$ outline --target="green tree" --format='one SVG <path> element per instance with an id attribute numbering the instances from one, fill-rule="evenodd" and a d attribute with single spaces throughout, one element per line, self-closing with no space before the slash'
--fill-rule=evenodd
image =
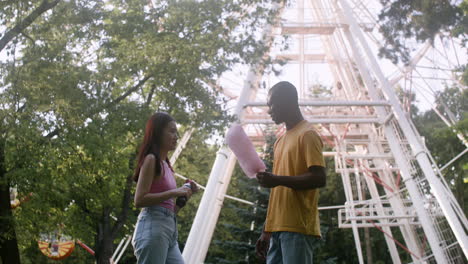
<path id="1" fill-rule="evenodd" d="M 455 126 L 449 127 L 445 124 L 435 112 L 431 110 L 421 113 L 415 118 L 413 118 L 415 125 L 420 133 L 424 138 L 425 143 L 439 167 L 443 166 L 456 156 L 463 151 L 466 147 L 457 136 L 457 132 L 463 135 L 468 135 L 468 92 L 465 90 L 461 91 L 457 88 L 451 88 L 447 87 L 445 90 L 440 92 L 436 95 L 437 101 L 445 103 L 437 105 L 440 111 L 444 107 L 448 107 L 455 118 L 456 122 Z M 466 183 L 463 181 L 468 173 L 468 156 L 465 154 L 454 162 L 442 172 L 445 179 L 451 188 L 459 204 L 464 211 L 468 211 L 468 195 L 465 189 Z"/>
<path id="2" fill-rule="evenodd" d="M 0 20 L 4 22 L 4 25 L 7 25 L 7 29 L 2 33 L 0 40 L 0 51 L 2 51 L 6 46 L 12 42 L 17 42 L 16 38 L 21 37 L 29 37 L 24 32 L 24 30 L 43 14 L 48 11 L 54 8 L 61 0 L 55 0 L 51 1 L 45 0 L 38 2 L 34 2 L 21 0 L 19 1 L 2 1 L 0 4 L 0 8 L 2 11 L 0 14 Z"/>
<path id="3" fill-rule="evenodd" d="M 437 35 L 443 37 L 447 36 L 460 38 L 463 46 L 466 46 L 468 30 L 468 0 L 457 1 L 441 0 L 416 0 L 412 1 L 402 0 L 381 0 L 383 7 L 378 16 L 380 23 L 380 31 L 384 38 L 384 44 L 379 51 L 379 56 L 390 59 L 394 63 L 402 62 L 406 64 L 409 62 L 411 49 L 408 43 L 411 41 L 423 42 L 427 40 L 433 42 Z M 465 64 L 451 70 L 459 73 L 461 82 L 465 85 L 468 85 L 468 64 Z"/>
<path id="4" fill-rule="evenodd" d="M 385 40 L 384 46 L 380 50 L 380 55 L 389 58 L 395 63 L 399 61 L 408 62 L 410 58 L 409 53 L 410 51 L 406 41 L 413 38 L 420 42 L 428 40 L 433 41 L 438 33 L 448 33 L 456 37 L 460 37 L 464 40 L 468 32 L 468 19 L 466 15 L 468 11 L 468 3 L 466 0 L 460 1 L 438 0 L 416 0 L 412 1 L 402 0 L 381 0 L 383 7 L 378 17 L 381 25 L 380 30 Z"/>
<path id="5" fill-rule="evenodd" d="M 50 1 L 45 0 L 38 3 L 32 3 L 29 1 L 2 1 L 0 4 L 0 21 L 6 26 L 6 30 L 0 34 L 0 53 L 9 45 L 14 45 L 19 42 L 18 37 L 27 37 L 24 31 L 28 27 L 39 17 L 44 13 L 54 8 L 60 0 Z M 5 177 L 6 173 L 5 154 L 4 155 L 6 140 L 6 122 L 2 121 L 0 125 L 0 234 L 5 234 L 0 237 L 0 259 L 9 263 L 18 263 L 20 259 L 15 228 L 15 224 L 13 220 L 9 202 L 10 196 L 10 183 L 9 178 Z M 4 121 L 7 114 L 3 106 L 0 111 L 0 115 Z M 8 55 L 11 51 L 7 50 Z M 5 103 L 2 99 L 1 104 Z"/>

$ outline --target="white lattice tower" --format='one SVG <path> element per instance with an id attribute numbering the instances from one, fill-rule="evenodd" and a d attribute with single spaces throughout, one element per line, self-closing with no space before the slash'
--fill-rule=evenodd
<path id="1" fill-rule="evenodd" d="M 387 74 L 387 67 L 374 56 L 379 45 L 378 24 L 368 5 L 372 1 L 346 0 L 299 0 L 286 6 L 279 6 L 281 12 L 276 25 L 264 27 L 263 36 L 267 39 L 276 36 L 273 40 L 289 35 L 290 48 L 286 50 L 279 49 L 275 41 L 270 41 L 271 48 L 266 55 L 288 62 L 282 69 L 286 72 L 282 79 L 293 82 L 298 89 L 301 109 L 306 119 L 316 124 L 323 140 L 332 149 L 324 154 L 335 159 L 336 171 L 341 174 L 347 201 L 338 212 L 340 228 L 352 228 L 359 262 L 364 263 L 359 234 L 360 227 L 379 228 L 386 241 L 393 263 L 401 263 L 402 254 L 409 255 L 414 263 L 463 263 L 468 255 L 467 220 L 427 149 L 397 97 L 395 90 L 396 85 L 404 87 L 410 82 L 415 87 L 432 86 L 433 78 L 425 78 L 420 68 L 431 51 L 436 53 L 437 49 L 428 43 L 424 44 L 414 55 L 407 67 L 391 66 L 397 71 Z M 236 161 L 232 153 L 223 146 L 218 153 L 184 250 L 183 255 L 187 263 L 202 263 L 206 256 Z M 254 142 L 261 146 L 264 142 L 263 129 L 272 123 L 266 111 L 266 89 L 261 88 L 263 82 L 268 88 L 279 79 L 255 66 L 248 71 L 242 85 L 231 84 L 222 85 L 227 96 L 237 100 L 235 113 Z M 310 87 L 314 84 L 310 77 L 318 68 L 328 71 L 334 80 L 330 96 L 317 98 Z M 447 125 L 451 126 L 457 121 L 432 106 Z M 446 74 L 438 79 L 458 84 L 457 76 Z M 456 66 L 445 51 L 448 69 Z M 395 236 L 399 232 L 404 241 L 396 241 Z M 468 145 L 463 135 L 458 135 L 463 144 Z M 284 128 L 278 127 L 277 133 L 284 133 Z M 433 57 L 430 62 L 436 64 Z"/>

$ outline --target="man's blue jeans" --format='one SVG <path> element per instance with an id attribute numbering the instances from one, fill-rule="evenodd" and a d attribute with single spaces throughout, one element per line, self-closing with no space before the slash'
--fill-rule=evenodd
<path id="1" fill-rule="evenodd" d="M 184 262 L 177 242 L 178 236 L 176 215 L 171 210 L 158 206 L 154 206 L 150 207 L 146 207 L 140 212 L 132 240 L 132 244 L 134 248 L 134 252 L 137 259 L 137 264 L 183 264 Z"/>
<path id="2" fill-rule="evenodd" d="M 313 264 L 313 252 L 314 244 L 317 243 L 320 238 L 313 236 L 303 234 L 299 233 L 289 232 L 273 232 L 270 240 L 270 244 L 267 256 L 267 264 Z"/>

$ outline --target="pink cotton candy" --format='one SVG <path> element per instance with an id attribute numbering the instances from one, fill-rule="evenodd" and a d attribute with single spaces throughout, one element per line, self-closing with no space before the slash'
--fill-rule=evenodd
<path id="1" fill-rule="evenodd" d="M 265 171 L 266 168 L 263 162 L 259 157 L 252 143 L 246 134 L 241 125 L 237 124 L 234 124 L 227 133 L 226 138 L 227 144 L 236 156 L 240 166 L 246 175 L 251 178 L 255 178 L 257 172 Z"/>

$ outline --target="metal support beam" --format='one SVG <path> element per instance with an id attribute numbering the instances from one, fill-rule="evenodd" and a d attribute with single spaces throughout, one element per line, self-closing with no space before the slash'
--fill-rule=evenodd
<path id="1" fill-rule="evenodd" d="M 219 191 L 227 189 L 227 184 L 231 175 L 226 173 L 228 166 L 229 157 L 232 155 L 230 151 L 227 147 L 222 147 L 218 152 L 211 172 L 209 180 L 202 198 L 189 234 L 183 253 L 183 257 L 186 263 L 203 263 L 207 253 L 209 245 L 222 204 L 223 197 L 219 197 Z"/>
<path id="2" fill-rule="evenodd" d="M 338 101 L 340 100 L 333 101 L 335 100 L 323 101 L 318 100 L 316 101 L 299 101 L 299 106 L 323 107 L 336 106 L 334 107 L 341 106 L 391 106 L 391 104 L 387 101 L 378 101 L 380 100 L 372 101 L 352 101 L 354 100 L 346 101 Z M 267 103 L 265 102 L 250 102 L 246 104 L 245 103 L 244 107 L 267 107 Z"/>
<path id="3" fill-rule="evenodd" d="M 174 166 L 175 163 L 177 159 L 186 145 L 192 134 L 194 130 L 194 128 L 189 128 L 184 134 L 176 148 L 171 157 L 170 160 L 171 165 Z"/>
<path id="4" fill-rule="evenodd" d="M 281 29 L 281 34 L 318 34 L 322 35 L 327 34 L 332 34 L 339 25 L 334 23 L 283 23 Z"/>
<path id="5" fill-rule="evenodd" d="M 314 124 L 345 124 L 349 123 L 360 124 L 368 124 L 373 123 L 380 124 L 384 121 L 378 118 L 353 118 L 351 117 L 347 119 L 343 118 L 335 118 L 337 119 L 329 118 L 324 118 L 308 119 L 307 121 Z M 242 124 L 274 124 L 274 122 L 270 119 L 245 119 L 247 120 L 243 120 Z"/>

